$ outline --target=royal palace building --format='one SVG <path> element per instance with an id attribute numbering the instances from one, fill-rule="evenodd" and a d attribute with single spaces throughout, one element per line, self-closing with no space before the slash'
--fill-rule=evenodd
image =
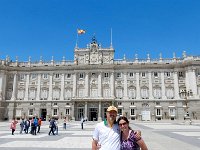
<path id="1" fill-rule="evenodd" d="M 5 60 L 0 60 L 0 120 L 11 120 L 14 117 L 21 118 L 37 116 L 46 119 L 53 117 L 61 119 L 65 117 L 75 120 L 79 120 L 83 117 L 89 120 L 104 120 L 106 110 L 109 105 L 115 105 L 118 109 L 118 115 L 124 115 L 133 120 L 182 120 L 186 117 L 193 119 L 200 119 L 200 57 L 196 56 L 187 56 L 184 51 L 182 58 L 177 58 L 173 53 L 173 58 L 169 59 L 164 58 L 152 59 L 148 54 L 146 59 L 138 59 L 137 53 L 131 61 L 125 58 L 117 60 L 113 58 L 115 51 L 112 46 L 103 49 L 93 36 L 92 42 L 82 49 L 76 46 L 74 50 L 74 60 L 68 61 L 63 58 L 60 62 L 52 60 L 48 62 L 43 61 L 41 57 L 38 62 L 32 62 L 30 57 L 27 62 L 19 62 L 17 58 L 12 62 L 8 56 Z"/>

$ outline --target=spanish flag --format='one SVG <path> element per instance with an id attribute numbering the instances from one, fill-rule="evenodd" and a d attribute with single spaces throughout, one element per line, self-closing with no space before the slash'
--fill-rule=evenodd
<path id="1" fill-rule="evenodd" d="M 79 34 L 85 34 L 86 31 L 82 29 L 78 29 L 77 32 Z"/>

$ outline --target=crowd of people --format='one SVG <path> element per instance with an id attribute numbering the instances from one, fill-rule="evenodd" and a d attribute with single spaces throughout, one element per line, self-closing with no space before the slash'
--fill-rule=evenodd
<path id="1" fill-rule="evenodd" d="M 14 135 L 16 128 L 18 123 L 21 123 L 19 124 L 20 128 L 20 132 L 19 132 L 20 134 L 24 133 L 26 134 L 31 133 L 29 134 L 36 135 L 38 133 L 40 133 L 40 131 L 42 123 L 42 118 L 32 117 L 34 118 L 30 119 L 26 118 L 26 119 L 23 118 L 19 121 L 15 119 L 17 118 L 13 118 L 10 125 L 10 128 L 12 132 L 12 135 Z M 59 123 L 57 118 L 53 118 L 53 117 L 49 119 L 49 130 L 48 135 L 58 135 L 58 128 L 59 130 L 58 125 Z M 65 117 L 63 121 L 63 129 L 66 130 L 67 122 L 67 118 Z"/>
<path id="2" fill-rule="evenodd" d="M 36 135 L 38 133 L 40 133 L 40 129 L 42 124 L 42 118 L 33 117 L 30 121 L 27 117 L 26 119 L 22 118 L 20 121 L 20 132 L 18 133 L 22 134 L 24 132 L 26 134 L 31 133 L 29 134 Z M 18 122 L 15 118 L 13 118 L 11 123 L 10 128 L 12 130 L 12 134 L 13 136 L 16 129 L 16 126 Z M 30 132 L 29 130 L 30 127 Z"/>
<path id="3" fill-rule="evenodd" d="M 148 150 L 147 146 L 141 136 L 141 131 L 137 130 L 136 131 L 132 129 L 129 125 L 129 120 L 124 116 L 120 116 L 116 121 L 117 113 L 118 109 L 114 106 L 111 106 L 107 108 L 106 117 L 106 119 L 96 125 L 92 138 L 93 138 L 92 143 L 92 150 Z M 42 124 L 42 118 L 33 117 L 31 120 L 22 118 L 20 122 L 20 134 L 24 133 L 26 134 L 31 133 L 29 134 L 36 135 L 36 133 L 40 133 L 40 129 Z M 56 118 L 51 118 L 49 121 L 49 127 L 50 129 L 48 135 L 58 135 L 58 119 Z M 10 128 L 12 131 L 13 136 L 18 122 L 14 117 L 11 123 Z M 66 130 L 67 118 L 66 120 L 66 116 L 63 121 L 63 129 Z M 83 129 L 83 124 L 86 120 L 82 118 L 81 121 L 81 129 Z M 29 133 L 29 131 L 30 126 L 31 128 Z"/>

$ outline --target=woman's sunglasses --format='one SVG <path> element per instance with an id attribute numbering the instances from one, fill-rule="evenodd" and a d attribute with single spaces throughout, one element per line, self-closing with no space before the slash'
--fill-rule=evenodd
<path id="1" fill-rule="evenodd" d="M 123 126 L 127 124 L 127 122 L 123 122 L 125 123 L 119 123 L 119 126 L 122 126 L 123 124 Z"/>

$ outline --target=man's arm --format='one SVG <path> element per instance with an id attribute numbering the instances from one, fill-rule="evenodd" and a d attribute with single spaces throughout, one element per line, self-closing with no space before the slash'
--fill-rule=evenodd
<path id="1" fill-rule="evenodd" d="M 93 139 L 92 144 L 92 150 L 97 150 L 98 149 L 97 145 L 98 143 L 99 142 Z"/>
<path id="2" fill-rule="evenodd" d="M 134 133 L 137 141 L 141 139 L 141 131 L 140 130 L 136 130 Z"/>

